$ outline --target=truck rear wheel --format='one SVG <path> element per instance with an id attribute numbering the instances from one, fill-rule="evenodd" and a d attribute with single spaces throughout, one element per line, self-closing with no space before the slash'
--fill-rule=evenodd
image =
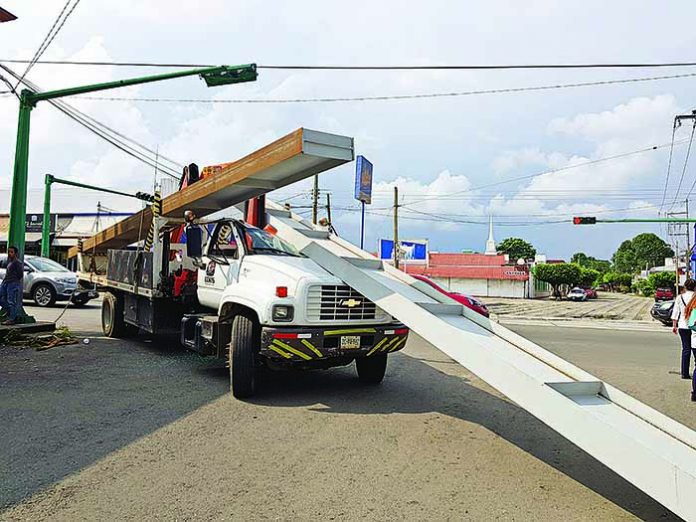
<path id="1" fill-rule="evenodd" d="M 110 292 L 106 292 L 103 298 L 101 310 L 101 319 L 103 332 L 107 337 L 118 338 L 130 337 L 136 333 L 137 329 L 124 321 L 124 305 L 123 298 Z"/>
<path id="2" fill-rule="evenodd" d="M 356 359 L 356 366 L 359 379 L 362 383 L 375 385 L 381 383 L 385 375 L 387 364 L 387 353 L 381 353 L 370 357 L 361 357 Z"/>
<path id="3" fill-rule="evenodd" d="M 241 399 L 252 396 L 255 391 L 256 372 L 255 357 L 260 341 L 259 329 L 255 320 L 246 315 L 238 315 L 233 319 L 231 338 L 228 351 L 231 388 L 234 397 Z"/>

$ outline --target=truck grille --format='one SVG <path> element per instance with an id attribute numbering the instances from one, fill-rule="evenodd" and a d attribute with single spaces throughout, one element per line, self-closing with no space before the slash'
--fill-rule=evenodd
<path id="1" fill-rule="evenodd" d="M 375 304 L 350 287 L 343 285 L 324 285 L 310 287 L 308 293 L 307 316 L 310 321 L 341 321 L 374 320 L 377 315 L 382 315 L 381 309 L 379 313 Z"/>

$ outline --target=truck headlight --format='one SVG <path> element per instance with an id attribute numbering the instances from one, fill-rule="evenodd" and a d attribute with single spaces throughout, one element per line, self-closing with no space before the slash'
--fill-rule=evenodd
<path id="1" fill-rule="evenodd" d="M 272 309 L 272 317 L 273 321 L 278 322 L 288 322 L 293 320 L 294 316 L 294 307 L 290 305 L 274 305 Z"/>

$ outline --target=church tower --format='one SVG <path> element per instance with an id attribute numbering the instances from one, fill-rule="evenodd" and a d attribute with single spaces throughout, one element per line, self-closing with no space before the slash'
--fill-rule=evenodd
<path id="1" fill-rule="evenodd" d="M 493 233 L 493 224 L 492 217 L 493 216 L 489 215 L 489 234 L 488 239 L 486 242 L 485 255 L 497 255 L 497 250 L 495 241 Z"/>

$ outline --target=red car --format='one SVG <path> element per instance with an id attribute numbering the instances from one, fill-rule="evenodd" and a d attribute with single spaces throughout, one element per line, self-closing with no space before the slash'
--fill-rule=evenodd
<path id="1" fill-rule="evenodd" d="M 587 299 L 594 299 L 598 298 L 598 294 L 595 288 L 585 288 L 584 289 Z"/>
<path id="2" fill-rule="evenodd" d="M 456 292 L 451 292 L 442 288 L 433 281 L 426 277 L 421 275 L 411 275 L 415 278 L 426 283 L 436 290 L 443 294 L 448 296 L 461 304 L 485 317 L 489 317 L 489 312 L 485 304 L 470 296 Z"/>
<path id="3" fill-rule="evenodd" d="M 668 287 L 664 287 L 662 288 L 657 288 L 655 292 L 655 301 L 665 301 L 674 300 L 675 297 L 673 289 Z"/>

